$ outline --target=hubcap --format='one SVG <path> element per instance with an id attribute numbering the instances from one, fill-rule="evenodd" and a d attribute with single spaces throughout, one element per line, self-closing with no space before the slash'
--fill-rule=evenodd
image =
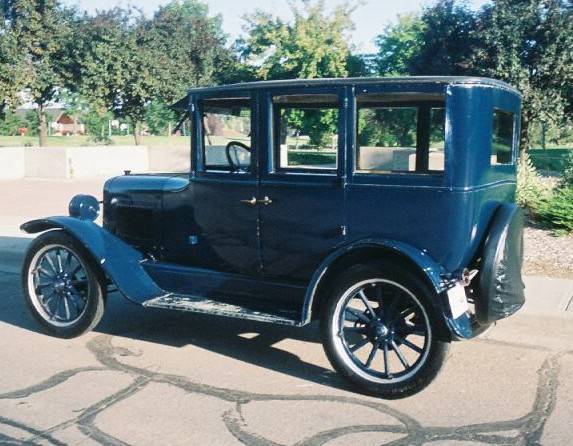
<path id="1" fill-rule="evenodd" d="M 89 285 L 85 267 L 78 256 L 68 247 L 57 245 L 49 245 L 41 248 L 34 256 L 30 264 L 28 275 L 28 290 L 31 301 L 38 313 L 49 323 L 58 327 L 66 327 L 74 324 L 82 316 L 85 311 L 89 294 Z"/>
<path id="2" fill-rule="evenodd" d="M 359 375 L 371 381 L 386 383 L 404 380 L 416 373 L 428 356 L 431 340 L 431 328 L 428 316 L 423 305 L 410 291 L 398 283 L 383 279 L 371 279 L 356 284 L 345 292 L 335 309 L 333 333 L 339 333 L 335 340 L 335 345 L 345 363 Z"/>

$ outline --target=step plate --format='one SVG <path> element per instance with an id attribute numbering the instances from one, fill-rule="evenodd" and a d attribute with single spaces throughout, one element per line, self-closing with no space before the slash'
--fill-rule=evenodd
<path id="1" fill-rule="evenodd" d="M 144 302 L 143 306 L 147 307 L 168 309 L 230 317 L 293 326 L 301 326 L 302 324 L 300 319 L 295 312 L 289 313 L 284 312 L 282 315 L 273 314 L 254 310 L 246 307 L 208 299 L 200 297 L 188 296 L 184 296 L 169 294 L 169 295 L 157 297 Z"/>

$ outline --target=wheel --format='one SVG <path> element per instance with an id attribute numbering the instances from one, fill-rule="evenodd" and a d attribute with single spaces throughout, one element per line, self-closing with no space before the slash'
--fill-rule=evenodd
<path id="1" fill-rule="evenodd" d="M 57 230 L 44 233 L 32 242 L 26 254 L 22 268 L 22 285 L 27 306 L 31 314 L 39 323 L 46 333 L 57 337 L 70 338 L 79 336 L 93 329 L 98 323 L 103 315 L 106 285 L 105 276 L 86 250 L 80 243 L 63 231 Z"/>
<path id="2" fill-rule="evenodd" d="M 326 354 L 335 370 L 367 393 L 387 399 L 402 398 L 418 392 L 427 386 L 437 375 L 446 358 L 450 342 L 429 300 L 437 297 L 422 281 L 409 272 L 381 263 L 353 266 L 343 273 L 333 285 L 329 296 L 322 309 L 321 326 L 322 339 Z"/>

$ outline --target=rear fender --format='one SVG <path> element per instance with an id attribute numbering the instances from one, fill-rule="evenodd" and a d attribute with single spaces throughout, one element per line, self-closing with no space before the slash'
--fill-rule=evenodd
<path id="1" fill-rule="evenodd" d="M 22 230 L 28 233 L 37 233 L 52 229 L 62 229 L 78 240 L 90 253 L 106 275 L 110 279 L 120 292 L 133 302 L 139 304 L 146 300 L 166 295 L 165 291 L 158 287 L 145 271 L 140 264 L 145 260 L 142 253 L 138 251 L 100 226 L 89 220 L 66 216 L 54 216 L 27 222 L 20 226 Z"/>
<path id="2" fill-rule="evenodd" d="M 445 272 L 442 266 L 431 258 L 426 252 L 404 243 L 390 240 L 364 240 L 341 248 L 327 257 L 315 272 L 307 289 L 303 310 L 303 320 L 305 324 L 311 321 L 313 305 L 316 298 L 319 287 L 323 279 L 339 258 L 361 249 L 378 248 L 382 252 L 393 253 L 407 259 L 417 266 L 420 273 L 424 275 L 427 280 L 431 284 L 437 295 L 439 295 L 445 291 L 448 284 L 441 279 Z M 441 302 L 434 302 L 440 313 L 445 314 Z"/>

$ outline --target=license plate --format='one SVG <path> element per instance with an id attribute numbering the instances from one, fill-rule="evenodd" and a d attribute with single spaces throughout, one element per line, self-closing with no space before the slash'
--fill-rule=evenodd
<path id="1" fill-rule="evenodd" d="M 456 319 L 467 311 L 469 307 L 468 304 L 465 292 L 465 287 L 460 284 L 456 284 L 453 288 L 447 290 L 447 294 L 453 318 Z"/>

